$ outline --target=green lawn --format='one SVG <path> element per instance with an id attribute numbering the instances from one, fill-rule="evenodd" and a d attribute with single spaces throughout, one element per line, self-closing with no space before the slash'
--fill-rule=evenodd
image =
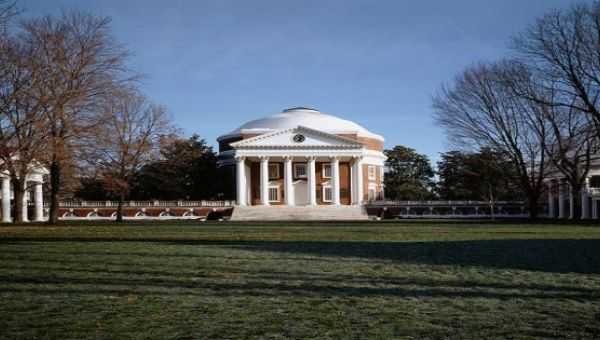
<path id="1" fill-rule="evenodd" d="M 600 337 L 600 227 L 458 222 L 325 223 L 214 223 L 185 221 L 118 225 L 103 223 L 73 224 L 54 227 L 32 225 L 0 228 L 0 338 L 200 338 L 300 338 L 487 337 Z"/>

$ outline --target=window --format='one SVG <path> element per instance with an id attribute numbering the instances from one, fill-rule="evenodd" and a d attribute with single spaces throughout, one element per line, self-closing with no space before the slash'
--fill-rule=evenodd
<path id="1" fill-rule="evenodd" d="M 376 178 L 376 172 L 375 166 L 369 165 L 368 168 L 368 176 L 369 180 L 375 180 Z"/>
<path id="2" fill-rule="evenodd" d="M 279 187 L 277 186 L 270 186 L 269 189 L 269 202 L 279 202 Z"/>
<path id="3" fill-rule="evenodd" d="M 330 186 L 323 186 L 323 202 L 331 202 L 332 200 L 332 187 Z"/>
<path id="4" fill-rule="evenodd" d="M 382 180 L 383 182 L 384 176 L 384 168 L 382 167 L 378 168 L 380 169 L 380 180 Z"/>
<path id="5" fill-rule="evenodd" d="M 298 164 L 294 164 L 294 172 L 293 177 L 296 178 L 305 178 L 307 177 L 306 172 L 306 163 L 296 163 Z"/>
<path id="6" fill-rule="evenodd" d="M 325 178 L 331 178 L 331 164 L 329 163 L 323 163 L 322 170 L 322 177 Z"/>
<path id="7" fill-rule="evenodd" d="M 269 164 L 268 171 L 270 180 L 271 179 L 275 179 L 279 178 L 279 164 Z"/>

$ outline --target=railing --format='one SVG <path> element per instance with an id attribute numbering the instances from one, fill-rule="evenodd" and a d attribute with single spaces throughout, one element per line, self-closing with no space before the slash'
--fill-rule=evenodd
<path id="1" fill-rule="evenodd" d="M 589 188 L 588 190 L 588 194 L 591 196 L 597 197 L 595 196 L 600 196 L 600 188 Z"/>
<path id="2" fill-rule="evenodd" d="M 425 200 L 419 201 L 397 200 L 374 200 L 372 201 L 366 201 L 363 203 L 367 205 L 384 206 L 478 206 L 476 205 L 484 206 L 488 206 L 492 203 L 496 206 L 500 205 L 502 206 L 511 205 L 518 206 L 526 204 L 525 202 L 521 201 L 497 201 L 493 202 L 485 201 L 447 200 L 446 201 L 438 200 Z"/>
<path id="3" fill-rule="evenodd" d="M 181 200 L 177 201 L 163 201 L 156 200 L 152 201 L 124 201 L 124 207 L 226 207 L 235 205 L 235 201 L 223 200 L 216 201 L 208 200 L 186 201 Z M 58 206 L 67 208 L 74 207 L 114 207 L 118 206 L 118 201 L 73 201 L 69 202 L 60 202 Z M 45 202 L 45 206 L 49 206 L 49 202 Z"/>

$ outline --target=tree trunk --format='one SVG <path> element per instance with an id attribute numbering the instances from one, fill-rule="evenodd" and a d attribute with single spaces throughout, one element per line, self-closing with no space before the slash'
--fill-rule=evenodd
<path id="1" fill-rule="evenodd" d="M 27 209 L 28 208 L 23 206 L 23 199 L 25 194 L 25 190 L 23 190 L 20 184 L 15 185 L 15 183 L 13 183 L 14 203 L 14 210 L 13 221 L 14 223 L 18 223 L 23 222 L 23 209 Z"/>
<path id="2" fill-rule="evenodd" d="M 57 159 L 54 159 L 50 165 L 50 207 L 48 223 L 50 224 L 54 224 L 58 223 L 59 211 L 59 203 L 60 181 L 60 165 Z"/>
<path id="3" fill-rule="evenodd" d="M 489 201 L 490 210 L 491 220 L 494 221 L 495 219 L 494 208 L 494 204 L 495 200 L 494 199 L 492 186 L 489 184 L 488 183 L 489 197 L 488 195 Z"/>
<path id="4" fill-rule="evenodd" d="M 123 222 L 123 208 L 125 199 L 125 195 L 120 193 L 119 198 L 117 210 L 116 222 Z"/>
<path id="5" fill-rule="evenodd" d="M 529 217 L 532 221 L 538 219 L 539 199 L 539 195 L 529 195 L 528 198 Z"/>

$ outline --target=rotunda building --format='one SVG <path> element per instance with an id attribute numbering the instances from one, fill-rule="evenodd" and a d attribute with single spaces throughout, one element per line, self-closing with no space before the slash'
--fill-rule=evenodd
<path id="1" fill-rule="evenodd" d="M 353 122 L 309 108 L 299 107 L 285 110 L 279 113 L 248 122 L 228 133 L 219 137 L 219 164 L 235 178 L 235 188 L 237 205 L 359 205 L 365 201 L 383 198 L 384 192 L 383 182 L 385 157 L 383 152 L 384 138 Z"/>

